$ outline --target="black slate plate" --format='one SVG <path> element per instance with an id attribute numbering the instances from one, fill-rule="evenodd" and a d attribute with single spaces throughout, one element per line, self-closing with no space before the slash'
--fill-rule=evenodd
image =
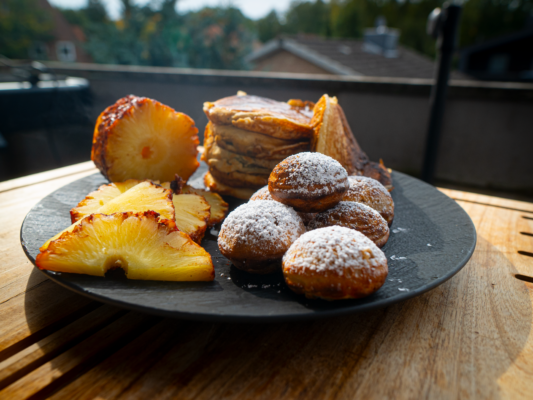
<path id="1" fill-rule="evenodd" d="M 81 275 L 43 271 L 49 278 L 63 286 L 92 299 L 126 308 L 164 316 L 213 321 L 267 322 L 321 318 L 369 310 L 390 305 L 419 295 L 443 283 L 459 271 L 471 257 L 476 243 L 476 232 L 471 219 L 457 203 L 428 184 L 398 172 L 393 172 L 395 217 L 389 241 L 383 249 L 388 259 L 389 275 L 383 287 L 371 296 L 363 299 L 332 302 L 307 299 L 290 291 L 284 283 L 282 275 L 256 276 L 237 270 L 219 251 L 216 240 L 218 226 L 207 233 L 202 245 L 212 256 L 216 273 L 214 281 L 189 283 L 150 281 L 138 281 L 109 277 L 103 278 Z M 53 235 L 70 225 L 69 210 L 89 193 L 107 181 L 99 174 L 94 174 L 65 186 L 46 197 L 29 212 L 21 228 L 21 242 L 27 256 L 34 264 L 39 247 Z M 230 210 L 243 202 L 234 200 L 230 204 Z M 195 175 L 199 177 L 205 169 L 204 165 Z M 191 181 L 198 185 L 201 179 Z"/>

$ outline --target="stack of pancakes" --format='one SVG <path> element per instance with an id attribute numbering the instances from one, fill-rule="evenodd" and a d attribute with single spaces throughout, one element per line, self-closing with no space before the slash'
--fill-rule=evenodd
<path id="1" fill-rule="evenodd" d="M 240 93 L 240 95 L 224 98 L 213 103 L 208 102 L 204 103 L 204 110 L 209 120 L 205 131 L 204 142 L 205 151 L 202 158 L 208 165 L 209 171 L 203 180 L 210 190 L 240 198 L 247 199 L 258 189 L 266 185 L 272 169 L 280 162 L 290 155 L 310 150 L 310 144 L 313 133 L 311 125 L 314 103 L 297 100 L 291 100 L 286 103 Z"/>
<path id="2" fill-rule="evenodd" d="M 215 192 L 248 200 L 254 192 L 268 183 L 268 177 L 275 166 L 290 155 L 308 151 L 314 151 L 330 156 L 341 163 L 350 175 L 364 175 L 376 179 L 388 188 L 392 188 L 390 173 L 383 164 L 370 161 L 365 153 L 361 150 L 349 126 L 344 113 L 336 98 L 325 95 L 316 103 L 299 100 L 290 100 L 286 103 L 260 97 L 247 95 L 241 91 L 237 96 L 226 97 L 213 103 L 209 102 L 204 103 L 204 110 L 209 120 L 205 131 L 203 160 L 208 164 L 209 170 L 204 179 L 206 187 Z"/>

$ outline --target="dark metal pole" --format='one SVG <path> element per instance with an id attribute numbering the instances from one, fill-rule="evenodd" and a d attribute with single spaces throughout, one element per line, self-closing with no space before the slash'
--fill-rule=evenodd
<path id="1" fill-rule="evenodd" d="M 438 153 L 439 142 L 441 131 L 451 64 L 456 45 L 458 25 L 461 10 L 461 6 L 445 3 L 439 17 L 441 20 L 435 23 L 434 28 L 438 30 L 438 39 L 437 43 L 438 55 L 438 63 L 436 73 L 436 81 L 431 91 L 430 104 L 430 114 L 427 135 L 424 162 L 422 172 L 422 179 L 429 183 L 433 183 Z"/>

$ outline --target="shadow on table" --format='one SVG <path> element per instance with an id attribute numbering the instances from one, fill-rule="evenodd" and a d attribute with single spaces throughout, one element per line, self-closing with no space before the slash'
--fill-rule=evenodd
<path id="1" fill-rule="evenodd" d="M 499 379 L 526 361 L 522 352 L 530 333 L 532 315 L 530 295 L 524 284 L 510 275 L 517 271 L 505 256 L 483 238 L 478 238 L 477 251 L 468 265 L 453 279 L 424 295 L 389 308 L 350 316 L 309 322 L 265 324 L 231 324 L 184 321 L 144 316 L 133 312 L 122 312 L 101 329 L 121 329 L 121 321 L 133 315 L 147 320 L 145 329 L 137 330 L 135 335 L 124 335 L 120 345 L 101 354 L 96 363 L 73 374 L 69 363 L 60 362 L 57 354 L 51 361 L 52 368 L 57 368 L 68 377 L 52 388 L 67 399 L 81 393 L 86 397 L 121 398 L 139 397 L 152 398 L 156 395 L 171 398 L 308 398 L 359 397 L 363 398 L 436 397 L 466 397 L 499 398 Z M 36 305 L 54 296 L 64 298 L 63 302 L 42 311 L 49 315 L 62 312 L 66 301 L 94 306 L 85 315 L 102 312 L 106 308 L 54 285 L 42 294 L 37 288 L 54 283 L 46 282 L 29 288 L 25 298 L 27 309 L 34 313 Z M 86 357 L 82 342 L 61 352 L 71 351 L 70 358 Z M 41 324 L 33 326 L 33 319 L 28 319 L 29 328 L 35 333 L 47 328 Z M 40 272 L 35 269 L 30 280 L 40 279 Z M 71 324 L 66 324 L 56 332 L 67 331 Z"/>

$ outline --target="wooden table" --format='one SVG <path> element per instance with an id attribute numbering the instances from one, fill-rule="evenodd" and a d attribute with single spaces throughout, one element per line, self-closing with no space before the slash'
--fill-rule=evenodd
<path id="1" fill-rule="evenodd" d="M 419 297 L 380 311 L 314 322 L 261 325 L 206 323 L 164 319 L 100 304 L 73 293 L 50 281 L 26 259 L 19 241 L 19 230 L 24 217 L 31 207 L 49 193 L 70 182 L 95 172 L 92 163 L 84 163 L 11 181 L 0 183 L 0 247 L 2 258 L 0 265 L 0 399 L 46 398 L 148 399 L 165 398 L 193 399 L 222 398 L 247 399 L 354 399 L 488 398 L 533 399 L 533 204 L 450 190 L 443 190 L 466 210 L 476 225 L 478 241 L 475 253 L 463 270 L 446 283 Z"/>

